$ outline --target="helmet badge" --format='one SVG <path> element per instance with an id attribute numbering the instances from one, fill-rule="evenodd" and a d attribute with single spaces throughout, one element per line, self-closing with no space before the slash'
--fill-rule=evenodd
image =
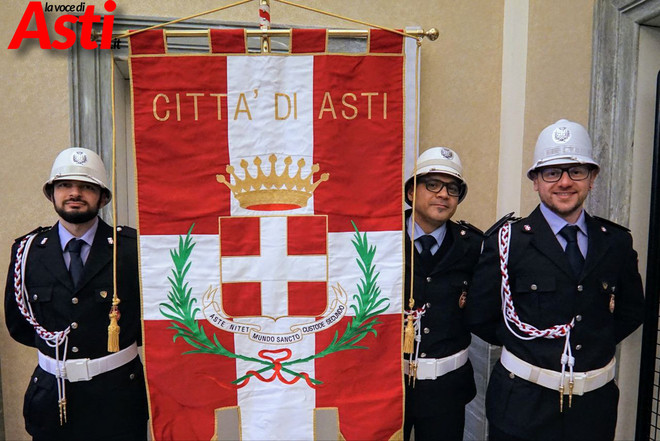
<path id="1" fill-rule="evenodd" d="M 452 151 L 452 150 L 449 149 L 444 147 L 442 148 L 441 149 L 441 154 L 444 158 L 448 159 L 452 159 L 454 155 Z"/>
<path id="2" fill-rule="evenodd" d="M 75 153 L 74 151 L 72 158 L 73 162 L 79 165 L 84 165 L 88 160 L 87 155 L 82 151 L 76 151 Z"/>
<path id="3" fill-rule="evenodd" d="M 552 136 L 553 136 L 554 141 L 559 143 L 563 143 L 567 142 L 570 138 L 571 134 L 568 128 L 566 127 L 557 127 L 553 132 Z"/>

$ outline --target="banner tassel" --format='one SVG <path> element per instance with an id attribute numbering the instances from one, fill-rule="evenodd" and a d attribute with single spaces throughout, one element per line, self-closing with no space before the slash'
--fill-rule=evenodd
<path id="1" fill-rule="evenodd" d="M 113 297 L 111 310 L 109 315 L 110 321 L 108 328 L 108 344 L 107 348 L 108 352 L 119 352 L 119 340 L 120 326 L 118 325 L 118 321 L 120 317 L 120 313 L 118 307 L 120 301 L 115 292 L 113 295 Z"/>
<path id="2" fill-rule="evenodd" d="M 410 314 L 406 319 L 407 323 L 404 332 L 403 352 L 406 354 L 413 354 L 414 350 L 415 331 L 413 322 L 414 320 L 414 314 Z M 412 298 L 411 300 L 414 305 L 414 301 Z"/>
<path id="3" fill-rule="evenodd" d="M 412 354 L 414 350 L 414 329 L 412 321 L 414 321 L 410 318 L 408 318 L 407 323 L 404 334 L 404 339 L 403 352 L 407 354 Z"/>

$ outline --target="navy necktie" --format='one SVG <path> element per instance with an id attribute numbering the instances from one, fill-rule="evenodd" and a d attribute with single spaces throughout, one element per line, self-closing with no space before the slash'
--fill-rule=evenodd
<path id="1" fill-rule="evenodd" d="M 584 258 L 579 248 L 577 240 L 577 235 L 579 228 L 576 226 L 567 225 L 561 229 L 559 233 L 567 242 L 565 253 L 567 257 L 575 275 L 579 276 L 582 271 L 584 263 Z"/>
<path id="2" fill-rule="evenodd" d="M 433 245 L 437 244 L 436 240 L 433 236 L 429 235 L 424 235 L 416 239 L 418 240 L 422 247 L 422 250 L 420 254 L 421 258 L 423 264 L 428 265 L 432 257 L 431 249 Z"/>
<path id="3" fill-rule="evenodd" d="M 83 264 L 81 256 L 81 249 L 84 242 L 83 240 L 74 238 L 67 243 L 66 248 L 69 253 L 70 259 L 69 271 L 73 282 L 76 288 L 82 277 L 83 269 Z"/>

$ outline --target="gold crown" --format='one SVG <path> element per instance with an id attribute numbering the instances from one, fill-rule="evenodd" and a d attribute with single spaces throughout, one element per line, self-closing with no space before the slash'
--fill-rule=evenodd
<path id="1" fill-rule="evenodd" d="M 226 170 L 234 179 L 235 184 L 231 184 L 223 175 L 216 175 L 217 181 L 224 184 L 230 189 L 242 208 L 257 210 L 285 210 L 299 208 L 305 206 L 308 200 L 320 183 L 329 179 L 329 173 L 323 173 L 318 181 L 313 182 L 313 174 L 319 171 L 319 164 L 313 164 L 310 173 L 302 178 L 302 168 L 305 164 L 305 160 L 301 158 L 297 161 L 298 169 L 294 176 L 289 176 L 289 168 L 293 161 L 290 155 L 283 159 L 285 166 L 283 171 L 279 176 L 276 172 L 275 167 L 277 160 L 276 154 L 271 154 L 268 159 L 271 165 L 270 174 L 266 175 L 261 168 L 262 161 L 260 157 L 255 157 L 253 162 L 257 167 L 257 174 L 253 177 L 248 171 L 248 163 L 245 159 L 241 160 L 240 165 L 244 171 L 244 179 L 237 177 L 233 165 L 227 165 Z"/>

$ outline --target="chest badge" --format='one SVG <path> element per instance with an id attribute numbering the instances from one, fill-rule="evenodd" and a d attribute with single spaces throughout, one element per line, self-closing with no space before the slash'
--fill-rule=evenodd
<path id="1" fill-rule="evenodd" d="M 459 308 L 463 309 L 465 307 L 467 299 L 467 293 L 464 289 L 459 298 L 458 303 Z"/>
<path id="2" fill-rule="evenodd" d="M 615 308 L 615 290 L 616 290 L 615 286 L 611 286 L 609 290 L 610 294 L 609 305 L 609 310 L 613 315 Z M 604 291 L 608 291 L 608 283 L 606 282 L 602 282 L 602 287 Z"/>

